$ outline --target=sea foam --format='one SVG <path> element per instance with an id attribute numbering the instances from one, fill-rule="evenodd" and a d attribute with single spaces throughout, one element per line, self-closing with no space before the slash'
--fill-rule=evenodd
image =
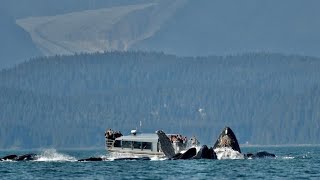
<path id="1" fill-rule="evenodd" d="M 218 148 L 214 149 L 215 152 L 217 156 L 217 159 L 221 160 L 224 159 L 244 159 L 244 155 L 237 151 L 234 151 L 234 150 L 230 148 L 225 147 L 223 148 Z"/>
<path id="2" fill-rule="evenodd" d="M 47 149 L 45 150 L 38 155 L 39 156 L 36 161 L 76 161 L 78 160 L 74 157 L 64 154 L 58 152 L 54 149 Z"/>

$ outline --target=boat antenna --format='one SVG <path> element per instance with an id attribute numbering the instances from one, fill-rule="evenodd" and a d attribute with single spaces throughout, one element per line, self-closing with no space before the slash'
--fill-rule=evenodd
<path id="1" fill-rule="evenodd" d="M 140 119 L 140 130 L 142 133 L 142 121 Z"/>

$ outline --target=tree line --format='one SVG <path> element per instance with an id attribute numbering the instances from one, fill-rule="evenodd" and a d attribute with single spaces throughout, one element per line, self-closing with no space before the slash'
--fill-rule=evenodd
<path id="1" fill-rule="evenodd" d="M 104 132 L 106 128 L 118 129 L 124 134 L 137 127 L 142 122 L 141 131 L 146 132 L 153 132 L 159 128 L 169 133 L 181 133 L 190 137 L 196 134 L 202 143 L 212 145 L 223 127 L 230 126 L 236 134 L 240 143 L 261 144 L 315 144 L 320 142 L 318 137 L 320 122 L 320 115 L 317 111 L 320 107 L 320 59 L 312 57 L 264 53 L 251 53 L 228 56 L 182 57 L 156 52 L 111 52 L 88 54 L 77 54 L 70 56 L 39 57 L 0 72 L 0 148 L 70 147 L 104 147 Z"/>

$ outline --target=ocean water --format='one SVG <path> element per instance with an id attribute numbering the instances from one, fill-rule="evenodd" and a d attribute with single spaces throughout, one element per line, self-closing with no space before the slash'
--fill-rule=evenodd
<path id="1" fill-rule="evenodd" d="M 11 154 L 19 154 L 34 153 L 39 154 L 40 158 L 36 161 L 25 161 L 21 162 L 5 161 L 0 162 L 0 179 L 98 179 L 320 179 L 320 146 L 288 146 L 272 147 L 262 146 L 260 147 L 241 147 L 243 153 L 262 151 L 266 151 L 276 154 L 277 158 L 253 159 L 246 159 L 202 160 L 173 160 L 154 159 L 150 161 L 134 161 L 136 160 L 116 161 L 80 162 L 76 161 L 81 158 L 96 157 L 104 157 L 109 155 L 103 149 L 99 150 L 62 150 L 48 149 L 32 151 L 0 151 L 0 157 Z"/>

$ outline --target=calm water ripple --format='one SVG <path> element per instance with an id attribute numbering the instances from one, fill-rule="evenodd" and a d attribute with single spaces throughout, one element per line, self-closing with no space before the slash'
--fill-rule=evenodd
<path id="1" fill-rule="evenodd" d="M 104 150 L 90 151 L 86 150 L 58 151 L 51 150 L 51 153 L 46 152 L 32 151 L 38 154 L 46 154 L 42 161 L 15 162 L 5 161 L 0 163 L 0 178 L 3 179 L 285 179 L 320 179 L 320 146 L 300 146 L 294 147 L 291 146 L 287 147 L 243 147 L 242 152 L 255 152 L 263 150 L 273 153 L 278 156 L 274 159 L 257 159 L 235 160 L 185 160 L 169 161 L 165 160 L 147 161 L 114 161 L 92 162 L 77 162 L 76 159 L 93 156 L 100 156 L 105 155 Z M 19 151 L 15 152 L 5 151 L 0 151 L 0 157 L 10 154 L 17 154 L 30 153 L 30 151 Z"/>

